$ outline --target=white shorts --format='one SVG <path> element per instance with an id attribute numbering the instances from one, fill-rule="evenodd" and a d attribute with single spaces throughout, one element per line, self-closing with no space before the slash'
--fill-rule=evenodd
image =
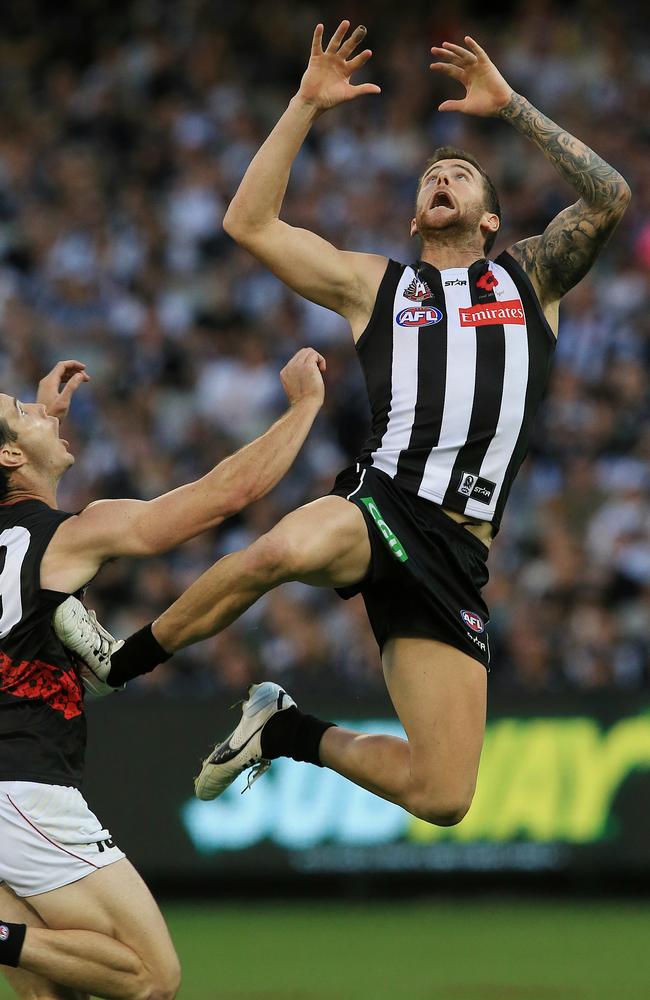
<path id="1" fill-rule="evenodd" d="M 20 897 L 40 894 L 72 883 L 125 857 L 122 851 L 115 846 L 109 831 L 103 828 L 79 791 L 75 788 L 24 781 L 0 781 L 0 883 L 4 882 Z"/>

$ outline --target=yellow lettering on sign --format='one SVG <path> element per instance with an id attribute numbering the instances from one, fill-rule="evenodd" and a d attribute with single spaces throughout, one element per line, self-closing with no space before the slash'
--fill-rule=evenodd
<path id="1" fill-rule="evenodd" d="M 503 719 L 488 727 L 480 768 L 476 795 L 468 815 L 458 826 L 441 828 L 413 818 L 408 829 L 409 839 L 423 843 L 446 839 L 460 842 L 525 840 L 543 842 L 589 843 L 605 837 L 615 796 L 627 777 L 636 769 L 650 769 L 650 714 L 623 719 L 604 733 L 598 723 L 590 718 Z"/>
<path id="2" fill-rule="evenodd" d="M 650 769 L 650 714 L 623 720 L 615 725 L 602 740 L 592 758 L 590 771 L 584 775 L 586 779 L 576 785 L 571 811 L 570 835 L 566 838 L 576 842 L 587 842 L 603 837 L 606 832 L 608 818 L 616 794 L 627 776 L 637 769 Z"/>

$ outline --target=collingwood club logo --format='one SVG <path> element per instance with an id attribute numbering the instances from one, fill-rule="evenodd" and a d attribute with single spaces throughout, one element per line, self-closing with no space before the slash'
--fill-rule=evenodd
<path id="1" fill-rule="evenodd" d="M 482 503 L 489 504 L 491 501 L 496 488 L 496 484 L 475 474 L 463 471 L 461 477 L 457 490 L 461 495 L 475 500 Z"/>
<path id="2" fill-rule="evenodd" d="M 462 473 L 461 482 L 458 488 L 458 492 L 466 496 L 471 496 L 472 489 L 478 477 L 470 473 Z"/>
<path id="3" fill-rule="evenodd" d="M 403 297 L 415 302 L 421 302 L 433 296 L 426 282 L 421 279 L 416 275 L 411 283 L 407 287 L 403 293 Z"/>

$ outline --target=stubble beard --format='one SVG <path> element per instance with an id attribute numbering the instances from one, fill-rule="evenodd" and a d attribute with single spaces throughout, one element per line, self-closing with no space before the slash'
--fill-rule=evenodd
<path id="1" fill-rule="evenodd" d="M 478 224 L 484 209 L 482 209 L 471 217 L 457 217 L 451 220 L 447 225 L 418 228 L 418 234 L 421 240 L 423 250 L 427 247 L 450 249 L 465 252 L 478 246 L 482 255 L 485 240 Z"/>

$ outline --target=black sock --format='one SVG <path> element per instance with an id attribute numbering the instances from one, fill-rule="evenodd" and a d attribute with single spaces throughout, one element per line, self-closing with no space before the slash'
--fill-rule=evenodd
<path id="1" fill-rule="evenodd" d="M 27 928 L 26 924 L 4 922 L 0 920 L 0 965 L 10 966 L 14 968 L 18 966 Z"/>
<path id="2" fill-rule="evenodd" d="M 336 724 L 318 719 L 313 716 L 302 713 L 297 707 L 293 706 L 288 709 L 279 712 L 266 723 L 261 736 L 261 747 L 263 757 L 270 760 L 283 756 L 289 757 L 297 761 L 301 761 L 323 766 L 319 757 L 319 746 L 324 732 Z"/>
<path id="3" fill-rule="evenodd" d="M 107 679 L 107 684 L 117 688 L 138 676 L 145 674 L 151 671 L 158 665 L 170 659 L 172 654 L 166 652 L 157 641 L 152 632 L 152 622 L 129 637 L 124 644 L 111 658 L 111 667 Z"/>

